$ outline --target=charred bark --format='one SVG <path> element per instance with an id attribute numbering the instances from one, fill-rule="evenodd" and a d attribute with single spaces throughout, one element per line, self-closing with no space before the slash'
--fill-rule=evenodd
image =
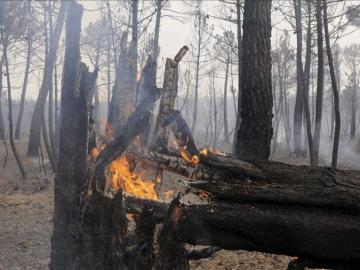
<path id="1" fill-rule="evenodd" d="M 178 86 L 178 67 L 179 63 L 185 55 L 189 48 L 186 46 L 184 46 L 173 59 L 168 58 L 166 61 L 163 90 L 160 102 L 160 107 L 158 116 L 156 121 L 155 132 L 158 132 L 155 136 L 155 144 L 159 146 L 167 146 L 170 129 L 169 128 L 161 129 L 159 128 L 163 123 L 166 118 L 171 114 L 174 109 L 175 105 L 175 101 L 177 96 Z"/>
<path id="2" fill-rule="evenodd" d="M 171 203 L 167 211 L 166 218 L 159 236 L 159 250 L 155 259 L 154 265 L 154 269 L 161 270 L 167 270 L 171 269 L 176 270 L 189 270 L 189 266 L 186 252 L 183 241 L 182 241 L 179 223 L 185 206 L 181 204 L 177 196 Z"/>
<path id="3" fill-rule="evenodd" d="M 318 165 L 319 159 L 319 153 L 321 132 L 322 116 L 324 84 L 324 63 L 323 40 L 323 25 L 322 21 L 323 17 L 322 12 L 322 0 L 316 0 L 316 10 L 317 32 L 318 56 L 318 67 L 317 82 L 316 105 L 315 123 L 314 134 L 314 165 Z"/>
<path id="4" fill-rule="evenodd" d="M 330 38 L 328 26 L 327 5 L 327 1 L 323 0 L 324 14 L 324 27 L 326 46 L 328 58 L 331 80 L 333 95 L 334 104 L 335 118 L 335 130 L 333 147 L 332 156 L 332 161 L 331 166 L 335 169 L 337 165 L 338 152 L 340 136 L 340 127 L 341 123 L 340 108 L 340 101 L 339 92 L 337 86 L 338 86 L 336 77 L 334 63 L 332 53 L 331 51 Z"/>
<path id="5" fill-rule="evenodd" d="M 26 63 L 23 82 L 21 95 L 19 112 L 16 124 L 15 135 L 15 139 L 20 140 L 21 130 L 21 126 L 24 109 L 25 103 L 25 97 L 27 88 L 29 71 L 30 67 L 31 58 L 32 42 L 32 37 L 31 30 L 28 31 L 27 42 L 27 52 Z M 29 2 L 29 6 L 30 4 L 32 2 Z"/>
<path id="6" fill-rule="evenodd" d="M 58 169 L 55 178 L 55 190 L 54 229 L 52 239 L 51 269 L 80 269 L 80 265 L 79 254 L 81 254 L 80 240 L 81 234 L 79 223 L 81 216 L 80 206 L 81 190 L 87 179 L 87 161 L 88 103 L 87 98 L 95 77 L 89 73 L 85 65 L 80 63 L 80 50 L 79 45 L 81 26 L 81 21 L 83 10 L 82 6 L 74 2 L 71 2 L 67 18 L 66 33 L 65 55 L 61 104 L 61 121 L 59 157 Z"/>
<path id="7" fill-rule="evenodd" d="M 241 116 L 242 120 L 240 128 L 237 134 L 236 152 L 239 157 L 245 159 L 267 159 L 270 154 L 270 146 L 272 134 L 272 102 L 271 69 L 271 54 L 270 56 L 271 44 L 270 40 L 271 32 L 271 0 L 261 1 L 255 1 L 247 0 L 245 3 L 244 22 L 243 26 L 244 32 L 243 42 L 242 75 L 242 97 Z"/>
<path id="8" fill-rule="evenodd" d="M 192 173 L 192 177 L 198 181 L 190 184 L 190 190 L 199 189 L 208 192 L 210 199 L 209 203 L 202 205 L 186 205 L 182 215 L 183 237 L 184 241 L 194 244 L 212 245 L 227 249 L 242 249 L 290 255 L 311 258 L 316 261 L 337 262 L 359 264 L 360 260 L 358 242 L 360 238 L 359 227 L 360 223 L 358 198 L 360 197 L 360 192 L 357 186 L 360 181 L 360 173 L 355 171 L 334 171 L 328 168 L 297 166 L 267 161 L 251 163 L 233 159 L 229 157 L 217 157 L 206 156 L 201 159 L 204 173 L 200 174 L 200 167 L 197 173 Z M 165 215 L 167 206 L 163 203 L 146 201 L 127 197 L 127 211 L 138 211 L 139 205 L 148 204 L 154 208 L 155 217 L 160 221 Z"/>

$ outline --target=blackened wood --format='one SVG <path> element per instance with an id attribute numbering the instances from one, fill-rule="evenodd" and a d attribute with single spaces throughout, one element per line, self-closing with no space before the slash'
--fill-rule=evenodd
<path id="1" fill-rule="evenodd" d="M 80 224 L 81 232 L 79 240 L 81 253 L 79 254 L 80 268 L 75 269 L 102 269 L 106 270 L 119 269 L 123 269 L 124 266 L 122 258 L 117 252 L 119 246 L 125 235 L 127 225 L 125 207 L 121 191 L 115 194 L 113 198 L 104 196 L 95 190 L 92 195 L 88 198 L 83 197 L 81 208 Z"/>
<path id="2" fill-rule="evenodd" d="M 135 85 L 134 83 L 136 75 L 136 71 L 134 72 L 133 68 L 134 66 L 132 56 L 132 48 L 127 48 L 127 34 L 126 32 L 121 36 L 120 53 L 117 66 L 116 75 L 116 80 L 112 92 L 112 97 L 109 106 L 108 123 L 114 131 L 114 136 L 117 136 L 124 126 L 132 113 L 135 109 Z"/>
<path id="3" fill-rule="evenodd" d="M 189 266 L 186 252 L 183 241 L 181 235 L 179 223 L 182 218 L 184 207 L 180 202 L 178 196 L 173 199 L 167 211 L 163 226 L 159 234 L 159 249 L 157 253 L 155 258 L 154 269 L 161 270 L 189 270 Z"/>
<path id="4" fill-rule="evenodd" d="M 270 154 L 270 146 L 272 135 L 272 95 L 271 72 L 271 0 L 258 1 L 246 0 L 245 2 L 244 13 L 242 51 L 242 71 L 241 88 L 242 92 L 241 117 L 242 121 L 238 132 L 236 136 L 236 154 L 242 159 L 258 160 L 256 159 L 267 160 Z"/>
<path id="5" fill-rule="evenodd" d="M 335 265 L 347 263 L 358 265 L 360 261 L 360 248 L 358 244 L 360 239 L 360 206 L 359 202 L 360 194 L 359 186 L 360 180 L 360 173 L 356 171 L 344 171 L 318 167 L 299 166 L 267 161 L 250 163 L 246 161 L 236 160 L 231 157 L 214 155 L 204 156 L 200 155 L 200 164 L 194 167 L 187 165 L 185 161 L 180 158 L 160 153 L 148 152 L 148 156 L 141 154 L 142 158 L 160 164 L 162 168 L 191 178 L 196 182 L 189 182 L 190 186 L 208 192 L 211 203 L 204 205 L 186 205 L 184 211 L 184 241 L 195 244 L 212 245 L 227 249 L 242 249 L 304 257 L 318 261 L 328 261 Z M 154 209 L 156 218 L 160 219 L 166 217 L 166 203 L 147 201 Z M 128 210 L 136 211 L 136 200 L 127 197 Z"/>
<path id="6" fill-rule="evenodd" d="M 54 202 L 55 200 L 54 217 L 54 229 L 52 238 L 51 269 L 79 269 L 79 255 L 80 249 L 78 242 L 80 231 L 79 223 L 80 217 L 80 191 L 82 186 L 86 181 L 87 166 L 86 162 L 87 148 L 87 101 L 88 89 L 79 86 L 84 86 L 83 82 L 90 76 L 84 66 L 80 62 L 80 51 L 79 44 L 81 28 L 81 20 L 83 12 L 83 7 L 75 2 L 70 2 L 67 17 L 65 43 L 65 50 L 62 95 L 61 99 L 62 111 L 60 136 L 58 169 L 55 177 Z"/>
<path id="7" fill-rule="evenodd" d="M 160 102 L 159 113 L 157 117 L 155 128 L 156 135 L 155 136 L 155 144 L 159 146 L 165 146 L 167 145 L 170 128 L 160 129 L 160 126 L 162 126 L 164 121 L 167 117 L 174 110 L 178 89 L 178 69 L 179 63 L 187 52 L 189 48 L 185 45 L 177 54 L 174 59 L 167 58 L 166 63 L 164 79 L 163 90 Z"/>
<path id="8" fill-rule="evenodd" d="M 105 167 L 118 157 L 126 150 L 133 139 L 138 135 L 143 133 L 149 120 L 150 116 L 149 109 L 160 96 L 160 91 L 158 88 L 154 87 L 146 94 L 140 104 L 136 107 L 135 111 L 131 114 L 126 123 L 122 128 L 120 132 L 116 136 L 104 149 L 97 158 L 95 166 L 90 174 L 91 181 L 96 180 L 96 186 L 98 190 L 102 192 L 105 190 L 106 182 L 104 175 Z"/>
<path id="9" fill-rule="evenodd" d="M 154 245 L 155 224 L 156 226 L 155 220 L 153 216 L 153 209 L 145 205 L 142 209 L 141 214 L 137 217 L 136 222 L 136 230 L 125 238 L 120 244 L 119 251 L 128 270 L 149 270 L 153 269 L 154 257 L 154 251 L 155 243 Z"/>
<path id="10" fill-rule="evenodd" d="M 172 125 L 172 130 L 177 141 L 180 147 L 185 148 L 186 152 L 193 156 L 199 154 L 189 127 L 187 123 L 183 118 L 180 111 L 175 111 L 173 112 L 177 114 L 176 120 L 174 125 Z"/>

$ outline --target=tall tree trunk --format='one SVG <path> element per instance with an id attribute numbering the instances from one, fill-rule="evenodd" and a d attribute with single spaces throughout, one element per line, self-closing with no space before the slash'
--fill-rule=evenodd
<path id="1" fill-rule="evenodd" d="M 351 110 L 350 129 L 350 138 L 352 141 L 355 137 L 356 127 L 356 116 L 357 98 L 357 72 L 356 65 L 357 64 L 353 63 L 353 68 L 352 72 L 353 76 L 353 87 L 352 91 Z"/>
<path id="2" fill-rule="evenodd" d="M 159 56 L 160 49 L 159 44 L 160 29 L 161 15 L 163 0 L 157 0 L 156 3 L 156 17 L 154 33 L 154 41 L 153 56 L 153 60 L 156 64 L 152 67 L 153 71 L 151 72 L 152 76 L 152 81 L 156 84 L 157 65 L 157 61 Z M 150 143 L 152 142 L 154 134 L 155 124 L 155 120 L 153 112 L 154 110 L 154 106 L 149 110 L 152 114 L 152 116 L 146 130 L 145 131 L 143 135 L 143 141 L 145 144 Z"/>
<path id="3" fill-rule="evenodd" d="M 229 71 L 230 59 L 230 55 L 227 56 L 225 72 L 224 92 L 223 114 L 224 128 L 224 140 L 226 144 L 228 144 L 230 143 L 229 136 L 228 124 L 227 111 L 228 110 L 227 105 L 227 99 L 228 83 Z"/>
<path id="4" fill-rule="evenodd" d="M 114 30 L 112 16 L 109 2 L 106 2 L 108 14 L 108 21 L 111 33 L 110 34 L 112 43 L 112 47 L 114 56 L 114 64 L 115 70 L 118 70 L 118 55 L 117 48 L 115 44 L 115 32 Z M 110 59 L 110 41 L 108 36 L 108 59 Z M 110 61 L 108 64 L 110 65 Z"/>
<path id="5" fill-rule="evenodd" d="M 107 101 L 108 115 L 109 113 L 110 104 L 111 98 L 111 77 L 110 70 L 111 72 L 110 61 L 111 57 L 110 52 L 110 40 L 108 36 L 107 41 L 107 51 L 106 49 L 107 55 Z"/>
<path id="6" fill-rule="evenodd" d="M 100 117 L 99 112 L 100 114 L 100 107 L 99 109 L 100 104 L 99 95 L 99 90 L 97 85 L 95 85 L 94 88 L 94 112 L 93 112 L 95 124 L 95 130 L 96 134 L 99 134 L 100 132 Z M 100 40 L 97 41 L 96 54 L 95 63 L 95 67 L 99 68 L 100 49 Z"/>
<path id="7" fill-rule="evenodd" d="M 133 91 L 135 92 L 137 83 L 136 81 L 137 73 L 138 52 L 138 0 L 132 0 L 132 34 L 131 49 L 130 47 L 131 52 L 131 56 L 130 63 L 129 62 L 130 69 L 131 83 Z"/>
<path id="8" fill-rule="evenodd" d="M 58 159 L 59 135 L 59 113 L 58 90 L 58 81 L 57 64 L 55 60 L 54 67 L 54 115 L 55 123 L 54 121 L 55 127 L 55 145 L 56 155 L 54 155 L 56 158 L 56 163 Z"/>
<path id="9" fill-rule="evenodd" d="M 4 56 L 5 56 L 3 52 L 0 61 L 0 137 L 1 139 L 5 139 L 6 135 L 5 134 L 5 126 L 3 118 L 2 107 L 2 99 L 3 81 L 3 74 Z"/>
<path id="10" fill-rule="evenodd" d="M 29 25 L 27 37 L 27 51 L 26 64 L 24 73 L 24 77 L 21 95 L 20 103 L 19 112 L 16 125 L 15 134 L 15 138 L 16 140 L 20 140 L 21 132 L 21 126 L 24 109 L 25 103 L 25 99 L 28 81 L 28 77 L 29 73 L 31 58 L 32 42 L 31 25 Z M 29 10 L 31 10 L 31 3 L 29 0 L 28 4 L 29 6 Z"/>
<path id="11" fill-rule="evenodd" d="M 297 86 L 295 106 L 294 113 L 294 127 L 293 131 L 294 145 L 294 152 L 297 158 L 301 155 L 302 149 L 302 125 L 304 101 L 303 96 L 303 76 L 302 53 L 302 10 L 301 12 L 302 4 L 301 0 L 294 0 L 295 16 L 296 24 L 297 44 L 296 65 L 297 77 L 296 75 L 297 81 Z"/>
<path id="12" fill-rule="evenodd" d="M 307 140 L 309 151 L 310 161 L 310 165 L 313 166 L 314 164 L 314 151 L 312 133 L 311 118 L 309 104 L 309 96 L 310 80 L 311 58 L 311 39 L 312 35 L 311 30 L 311 7 L 312 3 L 308 0 L 308 23 L 306 45 L 306 50 L 305 69 L 304 74 L 305 80 L 304 80 L 303 96 L 304 110 L 306 126 L 306 130 Z"/>
<path id="13" fill-rule="evenodd" d="M 36 102 L 31 122 L 28 150 L 28 156 L 38 156 L 38 148 L 40 144 L 41 125 L 41 114 L 44 110 L 46 100 L 49 89 L 51 87 L 53 71 L 60 38 L 65 17 L 67 2 L 62 0 L 59 13 L 51 42 L 49 51 L 46 57 L 43 78 L 42 83 L 40 88 L 38 98 Z"/>
<path id="14" fill-rule="evenodd" d="M 55 139 L 54 120 L 54 97 L 53 99 L 54 94 L 53 81 L 53 75 L 52 77 L 51 85 L 49 88 L 48 109 L 48 119 L 49 133 L 50 145 L 52 156 L 54 160 L 53 162 L 56 163 L 57 157 L 57 152 Z M 49 23 L 49 36 L 50 44 L 53 37 L 53 29 L 52 16 L 53 18 L 52 9 L 52 5 L 50 0 L 48 1 Z M 56 60 L 56 56 L 55 55 L 54 68 L 55 66 Z"/>
<path id="15" fill-rule="evenodd" d="M 199 83 L 200 69 L 200 64 L 201 44 L 201 15 L 199 15 L 198 34 L 198 40 L 196 56 L 196 69 L 195 76 L 194 103 L 193 119 L 192 123 L 191 132 L 193 135 L 195 132 L 196 124 L 197 120 L 198 108 Z"/>
<path id="16" fill-rule="evenodd" d="M 9 138 L 11 149 L 12 151 L 23 179 L 26 179 L 26 173 L 17 150 L 14 140 L 13 125 L 12 103 L 11 86 L 10 80 L 9 65 L 7 55 L 7 45 L 4 45 L 8 42 L 4 40 L 2 28 L 1 31 L 1 35 L 3 46 L 4 61 L 5 65 L 7 82 L 8 102 L 8 110 L 9 132 Z"/>
<path id="17" fill-rule="evenodd" d="M 233 153 L 238 154 L 236 148 L 237 150 L 236 144 L 237 146 L 237 136 L 240 126 L 241 120 L 241 116 L 242 92 L 241 87 L 242 69 L 242 65 L 241 61 L 242 55 L 242 35 L 241 30 L 242 26 L 241 21 L 241 7 L 240 0 L 236 1 L 237 24 L 237 49 L 238 53 L 237 57 L 238 67 L 238 106 L 236 117 L 236 124 L 234 133 L 233 148 Z"/>
<path id="18" fill-rule="evenodd" d="M 271 0 L 259 1 L 245 0 L 245 7 L 243 28 L 244 32 L 242 50 L 243 50 L 242 67 L 242 83 L 241 88 L 243 93 L 242 99 L 241 114 L 242 122 L 237 137 L 237 147 L 236 152 L 239 158 L 254 160 L 258 159 L 263 160 L 268 159 L 270 152 L 270 148 L 272 133 L 272 101 L 271 68 Z"/>
<path id="19" fill-rule="evenodd" d="M 81 213 L 80 208 L 80 195 L 81 187 L 86 183 L 87 169 L 86 159 L 87 151 L 87 135 L 83 133 L 87 131 L 87 112 L 83 110 L 83 103 L 88 101 L 84 97 L 79 88 L 80 72 L 80 50 L 79 45 L 81 26 L 81 21 L 83 10 L 82 6 L 74 2 L 70 2 L 67 18 L 66 35 L 63 81 L 61 96 L 62 115 L 61 122 L 59 156 L 58 170 L 56 171 L 54 198 L 55 203 L 54 216 L 54 227 L 52 239 L 52 244 L 51 263 L 50 268 L 54 270 L 80 269 L 78 257 L 80 250 L 79 244 L 80 230 L 79 222 Z"/>
<path id="20" fill-rule="evenodd" d="M 335 118 L 335 128 L 333 148 L 332 155 L 332 161 L 331 166 L 334 170 L 337 165 L 338 151 L 340 135 L 341 120 L 339 103 L 340 103 L 339 93 L 338 91 L 335 72 L 334 64 L 331 49 L 330 38 L 328 26 L 327 5 L 327 0 L 323 0 L 324 16 L 324 27 L 326 46 L 329 66 L 331 79 L 334 100 Z"/>
<path id="21" fill-rule="evenodd" d="M 316 0 L 316 10 L 317 32 L 318 54 L 318 65 L 317 84 L 316 107 L 315 123 L 314 138 L 314 165 L 318 165 L 319 159 L 319 152 L 321 132 L 323 100 L 324 84 L 324 55 L 323 48 L 322 15 L 322 7 L 321 0 Z"/>
<path id="22" fill-rule="evenodd" d="M 156 3 L 156 19 L 155 23 L 154 40 L 154 54 L 153 52 L 154 57 L 154 61 L 157 62 L 160 50 L 159 45 L 160 26 L 161 17 L 162 5 L 163 0 L 157 0 Z M 156 73 L 155 74 L 156 76 Z"/>

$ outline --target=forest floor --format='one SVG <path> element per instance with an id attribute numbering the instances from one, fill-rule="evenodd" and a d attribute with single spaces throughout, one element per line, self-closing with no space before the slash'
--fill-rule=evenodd
<path id="1" fill-rule="evenodd" d="M 17 269 L 49 269 L 51 245 L 51 238 L 53 222 L 52 216 L 53 212 L 53 178 L 49 165 L 45 165 L 47 172 L 45 174 L 39 165 L 39 160 L 25 157 L 26 147 L 25 143 L 18 143 L 18 149 L 28 173 L 28 179 L 22 180 L 14 159 L 11 153 L 9 153 L 5 169 L 2 165 L 5 154 L 4 148 L 0 146 L 0 270 L 4 269 L 8 270 Z M 213 255 L 212 258 L 189 262 L 192 270 L 251 270 L 262 269 L 275 270 L 286 269 L 288 262 L 292 259 L 289 257 L 253 252 L 239 251 L 229 251 L 221 250 Z"/>

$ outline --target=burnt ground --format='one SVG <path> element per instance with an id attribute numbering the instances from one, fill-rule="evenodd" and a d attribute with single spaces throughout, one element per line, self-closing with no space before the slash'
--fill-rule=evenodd
<path id="1" fill-rule="evenodd" d="M 45 174 L 39 165 L 39 159 L 25 158 L 26 147 L 25 143 L 19 143 L 18 147 L 22 156 L 23 161 L 28 173 L 28 179 L 22 180 L 16 166 L 15 161 L 10 152 L 5 169 L 2 165 L 5 154 L 4 148 L 0 146 L 0 269 L 47 269 L 50 262 L 51 238 L 52 231 L 53 191 L 53 179 L 49 165 L 45 166 L 47 172 Z M 196 270 L 206 270 L 210 269 L 223 270 L 249 270 L 264 269 L 271 270 L 286 269 L 288 263 L 291 258 L 287 257 L 254 252 L 236 251 L 229 251 L 221 250 L 212 256 L 212 258 L 195 261 L 191 261 L 191 269 Z"/>

